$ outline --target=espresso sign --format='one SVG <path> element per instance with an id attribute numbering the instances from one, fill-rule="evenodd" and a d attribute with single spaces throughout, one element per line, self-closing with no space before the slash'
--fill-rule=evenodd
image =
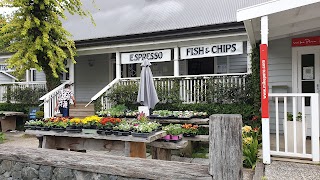
<path id="1" fill-rule="evenodd" d="M 148 51 L 142 52 L 137 52 L 125 53 L 121 53 L 121 63 L 123 64 L 127 64 L 142 63 L 144 59 L 148 59 L 151 62 L 159 62 L 170 61 L 171 59 L 171 52 L 170 48 L 165 50 Z"/>
<path id="2" fill-rule="evenodd" d="M 230 43 L 223 43 L 219 44 L 203 45 L 198 46 L 184 47 L 180 48 L 181 59 L 189 59 L 205 57 L 219 56 L 234 55 L 243 54 L 243 42 L 234 42 Z"/>

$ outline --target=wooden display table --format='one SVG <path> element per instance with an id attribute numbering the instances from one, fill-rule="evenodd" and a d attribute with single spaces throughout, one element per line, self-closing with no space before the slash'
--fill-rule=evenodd
<path id="1" fill-rule="evenodd" d="M 9 130 L 15 130 L 16 128 L 16 117 L 19 116 L 24 116 L 26 115 L 22 112 L 16 112 L 4 111 L 0 111 L 0 116 L 1 128 L 2 132 L 7 132 Z"/>
<path id="2" fill-rule="evenodd" d="M 33 135 L 42 135 L 43 139 L 42 148 L 53 149 L 62 148 L 66 149 L 81 150 L 93 150 L 98 151 L 105 150 L 109 151 L 114 150 L 124 150 L 125 156 L 130 157 L 135 157 L 146 158 L 146 143 L 150 143 L 166 135 L 166 131 L 159 131 L 152 135 L 147 138 L 143 138 L 130 136 L 120 136 L 110 135 L 88 134 L 80 133 L 58 132 L 50 131 L 30 130 L 26 130 L 25 133 Z"/>

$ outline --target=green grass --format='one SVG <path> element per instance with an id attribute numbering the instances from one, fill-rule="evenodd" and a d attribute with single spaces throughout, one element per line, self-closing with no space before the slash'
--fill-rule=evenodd
<path id="1" fill-rule="evenodd" d="M 192 158 L 204 158 L 208 159 L 209 148 L 205 145 L 203 144 L 201 145 L 200 145 L 194 149 L 194 152 L 192 154 Z"/>

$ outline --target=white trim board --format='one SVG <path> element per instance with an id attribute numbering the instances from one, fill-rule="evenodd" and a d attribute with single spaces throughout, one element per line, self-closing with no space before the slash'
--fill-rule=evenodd
<path id="1" fill-rule="evenodd" d="M 0 72 L 9 77 L 15 80 L 19 80 L 17 78 L 10 74 L 4 71 L 0 71 Z"/>
<path id="2" fill-rule="evenodd" d="M 253 6 L 252 6 L 237 10 L 237 20 L 238 22 L 252 19 L 277 13 L 279 12 L 288 10 L 316 3 L 320 3 L 320 0 L 275 0 L 260 4 Z"/>

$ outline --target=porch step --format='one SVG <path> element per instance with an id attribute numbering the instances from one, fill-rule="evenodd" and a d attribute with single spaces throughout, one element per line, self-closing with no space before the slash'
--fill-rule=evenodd
<path id="1" fill-rule="evenodd" d="M 95 114 L 94 110 L 94 106 L 95 105 L 91 104 L 87 107 L 85 107 L 86 103 L 77 103 L 75 108 L 72 104 L 70 107 L 70 116 L 76 117 L 83 118 L 87 116 L 91 116 Z"/>

